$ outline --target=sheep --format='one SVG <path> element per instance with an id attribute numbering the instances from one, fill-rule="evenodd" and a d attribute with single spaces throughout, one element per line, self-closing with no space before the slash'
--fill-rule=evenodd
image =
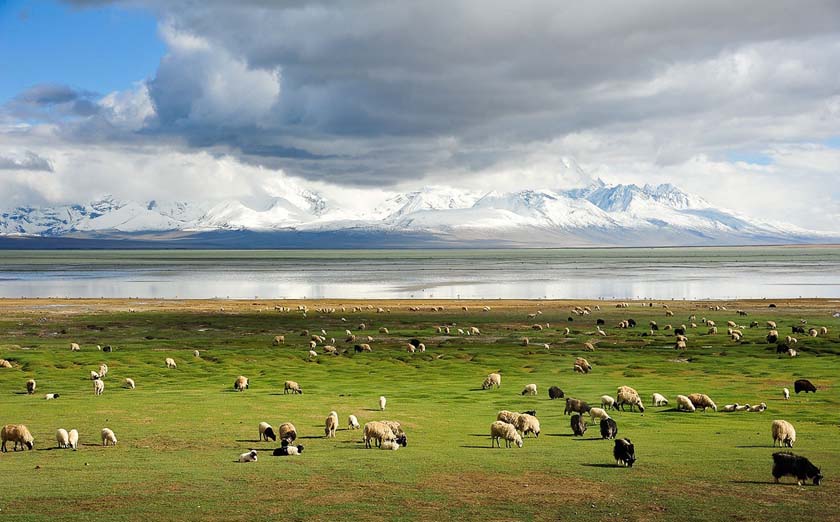
<path id="1" fill-rule="evenodd" d="M 615 399 L 611 396 L 607 395 L 603 395 L 600 397 L 601 403 L 601 407 L 607 410 L 613 409 L 615 406 Z"/>
<path id="2" fill-rule="evenodd" d="M 735 411 L 741 412 L 743 411 L 747 411 L 749 410 L 751 406 L 748 404 L 740 405 L 736 404 L 735 407 Z"/>
<path id="3" fill-rule="evenodd" d="M 96 380 L 101 378 L 100 374 L 98 372 L 94 371 L 90 371 L 90 380 Z"/>
<path id="4" fill-rule="evenodd" d="M 200 356 L 200 351 L 196 349 L 193 353 L 194 357 L 199 358 Z"/>
<path id="5" fill-rule="evenodd" d="M 100 378 L 104 378 L 107 374 L 109 370 L 109 369 L 107 365 L 108 364 L 102 363 L 99 368 L 99 372 Z"/>
<path id="6" fill-rule="evenodd" d="M 796 432 L 792 424 L 784 420 L 774 420 L 771 424 L 773 440 L 773 445 L 775 448 L 777 441 L 780 447 L 785 446 L 792 448 L 796 440 Z"/>
<path id="7" fill-rule="evenodd" d="M 821 334 L 819 335 L 827 335 L 828 333 L 829 332 L 827 327 L 820 327 L 819 333 Z"/>
<path id="8" fill-rule="evenodd" d="M 76 352 L 80 351 L 80 345 L 77 343 L 74 342 L 70 344 L 70 351 L 72 352 Z"/>
<path id="9" fill-rule="evenodd" d="M 632 467 L 636 459 L 634 447 L 630 439 L 625 438 L 623 439 L 616 439 L 615 442 L 613 453 L 617 466 L 623 466 Z"/>
<path id="10" fill-rule="evenodd" d="M 703 394 L 699 393 L 694 393 L 689 395 L 688 394 L 688 398 L 695 407 L 696 408 L 703 408 L 704 413 L 707 408 L 711 408 L 717 413 L 717 406 L 708 395 Z"/>
<path id="11" fill-rule="evenodd" d="M 284 335 L 276 335 L 273 340 L 272 342 L 273 346 L 278 346 L 282 344 L 285 344 L 285 339 Z"/>
<path id="12" fill-rule="evenodd" d="M 613 439 L 617 436 L 618 430 L 617 423 L 611 418 L 607 418 L 600 421 L 600 432 L 603 439 Z"/>
<path id="13" fill-rule="evenodd" d="M 27 394 L 34 394 L 35 390 L 36 390 L 37 384 L 35 380 L 33 379 L 29 379 L 26 383 Z"/>
<path id="14" fill-rule="evenodd" d="M 401 426 L 400 422 L 396 421 L 386 420 L 380 420 L 379 422 L 383 423 L 391 429 L 395 436 L 397 442 L 403 446 L 407 446 L 407 440 L 406 435 L 404 431 Z"/>
<path id="15" fill-rule="evenodd" d="M 724 406 L 721 410 L 723 412 L 735 412 L 739 406 L 738 402 L 733 404 L 729 404 L 725 405 Z"/>
<path id="16" fill-rule="evenodd" d="M 652 405 L 655 406 L 663 406 L 668 405 L 668 399 L 662 395 L 658 393 L 653 393 L 652 396 Z"/>
<path id="17" fill-rule="evenodd" d="M 574 370 L 580 373 L 588 373 L 593 369 L 589 363 L 586 359 L 581 357 L 577 357 L 574 363 Z"/>
<path id="18" fill-rule="evenodd" d="M 593 424 L 600 423 L 601 420 L 610 418 L 610 415 L 604 409 L 596 407 L 592 407 L 589 412 Z"/>
<path id="19" fill-rule="evenodd" d="M 290 392 L 293 394 L 302 394 L 302 390 L 299 384 L 295 381 L 287 380 L 284 384 L 284 395 Z"/>
<path id="20" fill-rule="evenodd" d="M 583 346 L 586 351 L 595 351 L 595 347 L 593 343 L 589 342 L 585 342 Z"/>
<path id="21" fill-rule="evenodd" d="M 78 431 L 75 429 L 71 429 L 68 435 L 68 442 L 70 447 L 75 451 L 77 450 L 79 435 Z"/>
<path id="22" fill-rule="evenodd" d="M 310 360 L 316 358 L 317 358 L 318 355 L 316 351 L 312 350 L 309 350 L 308 353 L 308 357 Z"/>
<path id="23" fill-rule="evenodd" d="M 553 400 L 559 398 L 564 398 L 564 393 L 562 389 L 556 386 L 553 386 L 549 388 L 548 393 L 551 400 Z"/>
<path id="24" fill-rule="evenodd" d="M 249 452 L 243 453 L 238 457 L 238 462 L 242 463 L 251 462 L 255 462 L 258 460 L 257 451 L 255 450 L 250 450 Z"/>
<path id="25" fill-rule="evenodd" d="M 282 446 L 274 450 L 272 454 L 274 456 L 293 456 L 300 455 L 304 450 L 304 445 L 299 445 L 293 446 L 288 443 L 284 442 Z"/>
<path id="26" fill-rule="evenodd" d="M 7 424 L 0 431 L 0 440 L 2 440 L 2 444 L 0 447 L 0 451 L 7 452 L 6 443 L 10 441 L 14 442 L 14 451 L 17 451 L 19 444 L 22 450 L 28 449 L 31 450 L 34 448 L 34 439 L 26 426 L 21 424 L 22 425 Z"/>
<path id="27" fill-rule="evenodd" d="M 506 448 L 510 448 L 512 441 L 519 449 L 524 445 L 521 437 L 513 425 L 502 421 L 496 421 L 491 424 L 490 434 L 491 436 L 491 448 L 497 446 L 501 449 L 501 440 L 504 439 L 506 443 Z"/>
<path id="28" fill-rule="evenodd" d="M 634 411 L 634 407 L 638 407 L 641 414 L 645 411 L 642 400 L 637 391 L 629 386 L 622 386 L 617 389 L 617 395 L 616 402 L 614 407 L 617 409 L 621 408 L 622 412 L 624 410 L 623 406 L 626 404 L 630 405 L 631 411 Z"/>
<path id="29" fill-rule="evenodd" d="M 781 477 L 787 475 L 796 477 L 798 485 L 802 486 L 804 480 L 812 479 L 814 485 L 820 485 L 823 476 L 820 469 L 813 465 L 807 458 L 795 455 L 789 452 L 777 452 L 772 455 L 774 462 L 772 473 L 775 483 L 778 483 Z"/>
<path id="30" fill-rule="evenodd" d="M 521 393 L 521 395 L 525 395 L 536 396 L 537 394 L 537 385 L 533 383 L 529 384 L 527 384 Z"/>
<path id="31" fill-rule="evenodd" d="M 133 379 L 129 378 L 125 378 L 124 381 L 124 388 L 131 389 L 131 390 L 135 389 L 135 382 Z"/>
<path id="32" fill-rule="evenodd" d="M 379 405 L 380 411 L 384 411 L 384 408 L 385 410 L 387 400 L 385 396 L 380 396 L 379 399 Z"/>
<path id="33" fill-rule="evenodd" d="M 777 330 L 770 330 L 767 335 L 766 338 L 766 342 L 769 344 L 773 344 L 777 342 L 779 338 L 779 334 Z"/>
<path id="34" fill-rule="evenodd" d="M 172 369 L 177 368 L 177 364 L 173 358 L 166 358 L 165 360 L 165 364 L 167 368 Z"/>
<path id="35" fill-rule="evenodd" d="M 469 331 L 470 335 L 481 335 L 480 329 L 474 326 L 473 326 L 471 327 L 470 327 L 468 331 Z"/>
<path id="36" fill-rule="evenodd" d="M 797 395 L 802 391 L 806 393 L 811 392 L 816 393 L 817 389 L 809 380 L 805 379 L 800 379 L 794 382 L 794 390 Z"/>
<path id="37" fill-rule="evenodd" d="M 783 388 L 783 396 L 785 400 L 789 400 L 790 397 L 790 393 L 788 388 Z"/>
<path id="38" fill-rule="evenodd" d="M 515 425 L 520 414 L 519 413 L 513 412 L 506 410 L 500 410 L 497 415 L 497 420 L 500 421 Z"/>
<path id="39" fill-rule="evenodd" d="M 501 375 L 498 373 L 489 373 L 482 385 L 482 389 L 499 388 L 501 384 Z"/>
<path id="40" fill-rule="evenodd" d="M 258 427 L 259 433 L 259 440 L 269 440 L 276 441 L 276 435 L 273 429 L 269 423 L 265 422 L 260 422 Z"/>
<path id="41" fill-rule="evenodd" d="M 682 411 L 695 412 L 696 408 L 686 395 L 677 395 L 677 411 Z"/>
<path id="42" fill-rule="evenodd" d="M 772 321 L 767 321 L 766 324 L 768 328 L 772 330 L 777 328 L 777 326 L 776 322 Z"/>
<path id="43" fill-rule="evenodd" d="M 710 327 L 708 330 L 708 335 L 715 335 L 719 332 L 718 331 L 717 327 Z"/>
<path id="44" fill-rule="evenodd" d="M 576 414 L 571 416 L 570 424 L 573 432 L 573 436 L 583 436 L 587 429 L 587 423 L 584 421 L 582 415 Z"/>
<path id="45" fill-rule="evenodd" d="M 68 448 L 70 445 L 68 432 L 65 429 L 61 428 L 56 431 L 56 439 L 58 446 L 58 448 L 63 449 Z"/>
<path id="46" fill-rule="evenodd" d="M 752 406 L 747 410 L 750 412 L 761 412 L 766 411 L 767 407 L 766 403 L 762 402 L 760 404 L 753 406 Z"/>
<path id="47" fill-rule="evenodd" d="M 521 432 L 523 436 L 527 436 L 529 433 L 533 433 L 535 437 L 539 437 L 540 431 L 540 423 L 537 417 L 526 413 L 523 413 L 518 416 L 514 425 L 517 430 Z"/>
<path id="48" fill-rule="evenodd" d="M 98 379 L 93 381 L 93 385 L 94 393 L 96 396 L 101 395 L 104 391 L 105 386 L 103 381 L 100 379 Z"/>
<path id="49" fill-rule="evenodd" d="M 12 368 L 12 365 L 10 361 L 4 359 L 0 359 L 0 368 Z"/>
<path id="50" fill-rule="evenodd" d="M 566 405 L 564 411 L 564 415 L 576 412 L 581 414 L 588 413 L 591 407 L 584 401 L 576 399 L 570 398 L 566 398 Z"/>
<path id="51" fill-rule="evenodd" d="M 396 440 L 396 436 L 388 425 L 379 421 L 372 421 L 365 424 L 363 430 L 363 440 L 366 448 L 371 448 L 371 441 L 375 441 L 376 446 L 380 446 L 383 440 Z"/>
<path id="52" fill-rule="evenodd" d="M 338 352 L 336 347 L 331 345 L 325 345 L 323 348 L 324 353 L 328 354 L 337 355 L 338 355 Z"/>
<path id="53" fill-rule="evenodd" d="M 113 431 L 106 427 L 101 430 L 101 437 L 103 446 L 108 446 L 109 444 L 113 446 L 117 445 L 117 439 Z"/>
<path id="54" fill-rule="evenodd" d="M 277 435 L 280 440 L 289 443 L 293 442 L 297 437 L 296 428 L 291 422 L 281 423 L 278 427 Z"/>
<path id="55" fill-rule="evenodd" d="M 358 420 L 356 416 L 352 414 L 348 416 L 348 427 L 353 430 L 361 428 Z"/>
<path id="56" fill-rule="evenodd" d="M 249 388 L 249 379 L 246 377 L 241 375 L 236 378 L 233 386 L 235 391 L 241 392 Z"/>

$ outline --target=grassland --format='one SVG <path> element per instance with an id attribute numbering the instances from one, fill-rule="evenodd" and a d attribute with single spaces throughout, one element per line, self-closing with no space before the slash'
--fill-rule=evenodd
<path id="1" fill-rule="evenodd" d="M 25 423 L 36 438 L 36 451 L 0 454 L 0 516 L 5 520 L 323 520 L 602 520 L 836 520 L 840 491 L 837 387 L 840 382 L 840 320 L 830 317 L 839 303 L 816 300 L 789 301 L 722 303 L 729 311 L 708 311 L 708 303 L 668 302 L 676 317 L 667 319 L 661 306 L 618 309 L 604 301 L 601 312 L 567 321 L 571 306 L 596 303 L 511 301 L 421 303 L 371 302 L 391 312 L 350 311 L 362 302 L 309 301 L 309 314 L 273 312 L 274 304 L 296 307 L 299 302 L 83 300 L 1 300 L 0 305 L 0 357 L 13 361 L 13 369 L 0 369 L 0 424 Z M 639 460 L 632 469 L 614 467 L 611 441 L 601 441 L 594 427 L 582 438 L 572 438 L 562 402 L 547 399 L 551 384 L 592 403 L 624 384 L 637 388 L 647 403 L 651 394 L 708 393 L 718 404 L 767 402 L 766 413 L 679 413 L 668 407 L 615 413 L 620 435 L 633 440 Z M 799 358 L 781 357 L 764 340 L 766 328 L 746 329 L 743 342 L 705 334 L 705 329 L 689 330 L 688 351 L 676 353 L 670 331 L 643 337 L 648 320 L 679 325 L 693 313 L 719 323 L 775 320 L 784 336 L 804 317 L 810 325 L 830 327 L 829 336 L 799 339 Z M 822 486 L 799 487 L 788 477 L 782 485 L 772 483 L 770 422 L 778 417 L 791 421 L 798 430 L 795 452 L 809 457 L 827 476 Z M 544 430 L 538 439 L 526 439 L 523 449 L 490 449 L 489 426 L 499 409 L 536 409 Z M 360 432 L 344 427 L 350 412 L 363 422 L 385 418 L 401 420 L 408 434 L 408 446 L 396 452 L 363 449 Z M 300 458 L 271 457 L 275 443 L 257 442 L 257 423 L 293 421 L 306 448 Z M 303 328 L 327 332 L 347 354 L 307 360 L 308 338 L 298 335 Z M 354 330 L 364 321 L 375 340 L 372 353 L 356 354 L 343 341 L 345 327 Z M 82 444 L 77 452 L 55 449 L 54 434 L 58 427 L 79 429 Z M 803 376 L 819 386 L 818 393 L 782 399 L 781 389 Z M 87 374 L 104 361 L 110 366 L 104 395 L 95 397 Z M 448 323 L 481 328 L 481 337 L 436 335 L 434 327 Z M 330 410 L 338 411 L 343 425 L 335 439 L 323 439 L 323 419 Z M 488 391 L 479 388 L 487 372 L 502 370 L 502 388 Z M 571 361 L 582 354 L 595 366 L 591 375 L 573 374 Z M 118 434 L 118 446 L 100 447 L 99 431 L 107 425 Z M 410 337 L 422 338 L 429 351 L 410 355 L 402 348 Z M 238 464 L 233 460 L 249 447 L 261 450 L 258 463 Z M 251 388 L 242 394 L 232 391 L 233 380 L 242 373 L 251 379 Z M 282 395 L 285 379 L 299 381 L 304 395 Z M 613 325 L 631 316 L 641 327 L 619 331 Z M 605 319 L 608 337 L 593 336 L 596 317 Z M 538 397 L 519 395 L 526 383 L 538 383 Z M 348 307 L 331 315 L 314 312 L 315 306 Z M 39 392 L 26 396 L 24 382 L 35 377 Z M 125 376 L 137 381 L 136 391 L 119 387 Z M 378 412 L 378 396 L 388 396 L 387 412 Z M 276 334 L 286 334 L 285 346 L 270 346 Z M 596 352 L 583 352 L 583 341 L 597 341 Z M 116 346 L 110 355 L 96 350 L 96 344 Z M 178 369 L 164 368 L 165 357 L 176 358 Z M 540 333 L 529 328 L 534 322 L 551 325 Z M 69 352 L 70 342 L 82 344 L 82 352 Z M 43 400 L 49 392 L 62 394 L 58 401 Z M 427 311 L 434 303 L 447 307 L 443 312 Z M 734 309 L 748 310 L 750 317 L 738 318 Z M 544 312 L 535 320 L 526 316 L 538 309 Z M 381 325 L 389 328 L 389 335 L 376 333 Z"/>

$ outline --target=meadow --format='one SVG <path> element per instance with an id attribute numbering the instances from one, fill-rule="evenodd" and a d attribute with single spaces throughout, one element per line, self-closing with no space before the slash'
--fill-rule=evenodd
<path id="1" fill-rule="evenodd" d="M 13 368 L 0 370 L 0 424 L 25 423 L 35 437 L 35 450 L 0 454 L 0 514 L 4 520 L 248 520 L 652 520 L 836 520 L 840 490 L 837 387 L 840 382 L 840 320 L 832 317 L 837 301 L 795 300 L 726 302 L 666 302 L 676 316 L 667 318 L 661 303 L 632 302 L 629 309 L 617 309 L 611 301 L 309 301 L 306 317 L 296 309 L 303 301 L 0 300 L 0 358 L 12 361 Z M 582 437 L 572 437 L 563 401 L 547 398 L 550 385 L 594 405 L 621 385 L 636 387 L 646 404 L 646 412 L 613 412 L 620 436 L 632 439 L 638 460 L 632 469 L 614 466 L 612 441 L 602 440 L 595 425 Z M 824 484 L 799 486 L 789 476 L 773 483 L 771 420 L 786 419 L 798 429 L 794 451 L 823 468 Z M 490 449 L 489 427 L 500 409 L 537 411 L 543 429 L 539 438 L 525 438 L 524 448 Z M 351 412 L 363 423 L 384 418 L 402 422 L 409 444 L 397 452 L 363 448 L 360 431 L 346 428 Z M 764 413 L 676 412 L 676 394 L 707 393 L 718 404 L 767 402 Z M 305 453 L 297 457 L 272 457 L 278 443 L 258 441 L 257 424 L 294 422 Z M 828 326 L 829 335 L 812 338 L 797 334 L 799 357 L 776 354 L 775 345 L 766 343 L 766 320 L 776 321 L 783 337 L 804 318 L 809 326 Z M 690 314 L 715 320 L 722 333 L 709 336 L 703 326 L 688 330 L 688 350 L 675 351 L 673 332 L 660 330 L 648 336 L 647 323 L 686 325 Z M 310 359 L 304 330 L 327 332 L 344 354 Z M 55 430 L 77 428 L 81 435 L 79 451 L 56 449 Z M 371 353 L 357 353 L 344 341 L 345 329 L 374 337 Z M 104 394 L 96 397 L 88 374 L 104 361 L 109 367 Z M 759 320 L 759 328 L 745 328 L 743 341 L 733 342 L 726 334 L 727 319 L 745 325 Z M 337 410 L 342 425 L 335 439 L 324 439 L 324 419 L 331 410 Z M 820 388 L 816 394 L 793 394 L 793 381 L 807 377 Z M 494 391 L 480 389 L 487 373 L 501 370 L 502 386 Z M 100 429 L 111 427 L 120 441 L 116 447 L 101 447 Z M 571 371 L 577 356 L 587 357 L 594 370 L 585 376 Z M 250 447 L 259 450 L 259 462 L 243 464 L 234 460 Z M 407 353 L 406 340 L 416 337 L 426 343 L 426 353 Z M 290 379 L 301 383 L 303 395 L 283 395 L 283 382 Z M 237 375 L 250 377 L 250 388 L 241 394 L 232 389 Z M 571 315 L 572 306 L 602 306 L 588 316 Z M 653 391 L 667 396 L 671 406 L 650 407 Z M 539 385 L 536 398 L 519 394 L 528 382 Z M 481 336 L 456 335 L 457 328 L 479 327 Z M 630 317 L 640 326 L 622 330 L 615 324 Z M 37 393 L 27 396 L 24 382 L 37 379 Z M 453 324 L 453 335 L 436 334 L 436 326 Z M 595 320 L 604 319 L 606 337 L 595 334 Z M 126 376 L 136 380 L 136 390 L 121 388 Z M 385 412 L 378 411 L 379 395 L 389 398 Z M 272 347 L 273 336 L 283 334 L 286 344 Z M 165 357 L 175 358 L 178 369 L 165 368 Z M 98 352 L 96 344 L 116 347 L 113 353 Z M 582 349 L 586 340 L 597 344 L 594 353 Z M 336 308 L 335 313 L 317 313 L 316 307 Z M 782 398 L 782 387 L 791 388 L 790 401 Z M 60 399 L 46 401 L 45 393 L 60 393 Z M 81 352 L 69 351 L 71 341 L 81 344 Z M 291 312 L 275 312 L 274 305 L 291 307 Z"/>

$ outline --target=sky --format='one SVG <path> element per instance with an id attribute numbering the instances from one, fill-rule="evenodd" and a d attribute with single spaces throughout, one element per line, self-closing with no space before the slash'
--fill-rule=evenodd
<path id="1" fill-rule="evenodd" d="M 266 196 L 286 182 L 309 185 L 334 198 L 351 198 L 361 205 L 374 195 L 440 184 L 470 190 L 568 189 L 600 178 L 608 183 L 671 183 L 716 205 L 767 220 L 784 221 L 815 230 L 840 231 L 840 23 L 840 2 L 823 0 L 805 2 L 762 0 L 692 2 L 684 0 L 575 2 L 551 0 L 496 1 L 370 1 L 196 0 L 55 1 L 0 0 L 0 202 L 2 207 L 87 202 L 106 194 L 134 200 L 217 200 Z"/>

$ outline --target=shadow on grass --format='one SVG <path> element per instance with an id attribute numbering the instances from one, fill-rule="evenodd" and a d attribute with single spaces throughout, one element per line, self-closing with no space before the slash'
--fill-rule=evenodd
<path id="1" fill-rule="evenodd" d="M 735 446 L 735 448 L 768 448 L 768 446 L 764 445 L 738 445 L 740 446 Z M 781 449 L 785 449 L 783 448 L 778 448 Z M 791 448 L 786 448 L 789 449 Z"/>
<path id="2" fill-rule="evenodd" d="M 492 448 L 490 446 L 482 445 L 481 446 L 477 445 L 461 445 L 460 447 L 464 448 L 473 449 L 499 449 L 498 447 Z M 507 449 L 504 446 L 503 447 L 503 449 Z"/>
<path id="3" fill-rule="evenodd" d="M 595 441 L 610 440 L 608 439 L 603 439 L 599 437 L 597 438 L 576 438 L 572 439 L 576 442 L 587 441 Z"/>
<path id="4" fill-rule="evenodd" d="M 776 483 L 773 481 L 759 481 L 739 480 L 733 480 L 732 483 L 738 484 L 742 484 L 767 485 L 784 485 L 781 483 Z"/>
<path id="5" fill-rule="evenodd" d="M 583 463 L 582 466 L 590 467 L 603 468 L 607 468 L 616 469 L 623 468 L 623 466 L 618 466 L 614 464 L 598 463 Z"/>
<path id="6" fill-rule="evenodd" d="M 574 434 L 569 433 L 567 434 L 545 434 L 546 436 L 553 437 L 574 437 Z"/>
<path id="7" fill-rule="evenodd" d="M 268 441 L 249 439 L 236 439 L 235 442 L 244 443 L 251 443 L 270 442 L 276 442 L 274 441 Z"/>

